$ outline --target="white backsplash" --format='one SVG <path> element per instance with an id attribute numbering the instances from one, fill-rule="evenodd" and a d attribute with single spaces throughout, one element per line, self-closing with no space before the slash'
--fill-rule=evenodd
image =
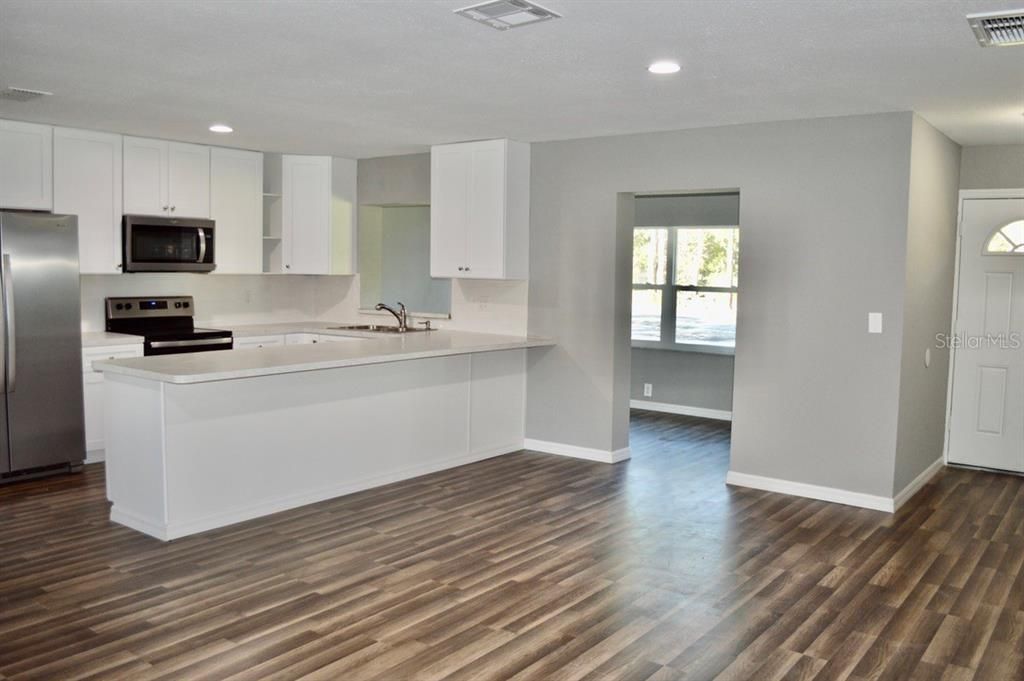
<path id="1" fill-rule="evenodd" d="M 359 276 L 235 275 L 171 273 L 167 274 L 142 273 L 121 275 L 82 275 L 81 281 L 82 327 L 84 331 L 100 331 L 104 329 L 104 298 L 119 296 L 159 296 L 190 295 L 195 298 L 197 325 L 231 325 L 318 320 L 344 322 L 381 321 L 381 316 L 359 313 Z M 526 335 L 528 283 L 524 281 L 500 281 L 454 280 L 452 290 L 452 319 L 433 320 L 436 326 L 447 329 L 516 335 Z"/>
<path id="2" fill-rule="evenodd" d="M 528 281 L 453 280 L 451 302 L 451 319 L 430 318 L 434 326 L 445 329 L 514 335 L 527 335 L 527 311 Z M 381 314 L 360 312 L 359 276 L 324 278 L 334 280 L 331 285 L 318 288 L 315 310 L 316 319 L 323 320 L 356 321 L 366 322 L 381 321 Z M 382 301 L 390 304 L 396 301 Z"/>

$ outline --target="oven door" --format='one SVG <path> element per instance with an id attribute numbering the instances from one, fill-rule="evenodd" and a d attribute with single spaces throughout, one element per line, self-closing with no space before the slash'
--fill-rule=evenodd
<path id="1" fill-rule="evenodd" d="M 198 219 L 183 219 L 125 215 L 123 221 L 123 249 L 124 257 L 123 268 L 125 272 L 166 272 L 170 271 L 207 272 L 215 269 L 214 221 Z"/>
<path id="2" fill-rule="evenodd" d="M 145 356 L 201 352 L 233 349 L 233 337 L 224 337 L 174 340 L 170 339 L 146 340 L 144 348 Z"/>

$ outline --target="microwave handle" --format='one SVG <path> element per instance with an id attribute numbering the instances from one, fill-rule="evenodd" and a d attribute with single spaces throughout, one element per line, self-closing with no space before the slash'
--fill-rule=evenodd
<path id="1" fill-rule="evenodd" d="M 203 263 L 205 260 L 207 248 L 207 243 L 205 231 L 201 226 L 197 230 L 199 242 L 199 252 L 197 260 L 198 263 Z"/>

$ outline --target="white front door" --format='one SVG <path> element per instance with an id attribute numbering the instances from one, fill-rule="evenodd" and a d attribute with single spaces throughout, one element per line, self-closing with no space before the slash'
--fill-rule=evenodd
<path id="1" fill-rule="evenodd" d="M 1024 473 L 1024 310 L 1024 198 L 964 199 L 962 204 L 959 282 L 954 342 L 954 360 L 948 458 L 949 462 Z"/>

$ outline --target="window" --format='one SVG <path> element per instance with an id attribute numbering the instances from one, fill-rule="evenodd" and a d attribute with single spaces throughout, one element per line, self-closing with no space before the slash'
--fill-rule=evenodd
<path id="1" fill-rule="evenodd" d="M 994 234 L 987 241 L 984 252 L 986 254 L 1005 255 L 1009 254 L 1018 255 L 1024 255 L 1024 220 L 1016 220 L 996 230 Z"/>
<path id="2" fill-rule="evenodd" d="M 662 347 L 728 353 L 734 349 L 736 328 L 736 304 L 738 285 L 739 230 L 735 227 L 638 227 L 634 229 L 632 296 L 632 342 L 638 347 Z"/>

